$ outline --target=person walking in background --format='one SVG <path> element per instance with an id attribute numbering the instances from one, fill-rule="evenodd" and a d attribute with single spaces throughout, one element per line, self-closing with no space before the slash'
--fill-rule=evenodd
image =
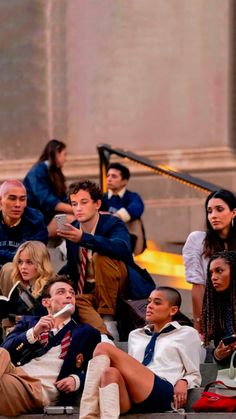
<path id="1" fill-rule="evenodd" d="M 175 408 L 181 408 L 186 402 L 188 389 L 200 386 L 201 378 L 199 369 L 200 365 L 201 342 L 197 331 L 189 326 L 182 326 L 175 320 L 175 316 L 178 312 L 181 304 L 181 295 L 176 289 L 169 287 L 158 287 L 149 295 L 146 313 L 146 320 L 150 325 L 132 331 L 129 336 L 128 345 L 129 354 L 107 343 L 101 343 L 96 347 L 93 358 L 89 363 L 80 406 L 80 419 L 91 418 L 101 418 L 118 419 L 120 412 L 124 413 L 130 411 L 140 413 L 162 412 L 172 409 L 172 401 Z"/>
<path id="2" fill-rule="evenodd" d="M 211 340 L 214 340 L 215 348 L 213 353 L 216 361 L 223 364 L 229 363 L 231 355 L 236 349 L 236 263 L 236 252 L 232 251 L 223 251 L 215 254 L 211 257 L 208 265 L 206 286 L 203 300 L 202 317 L 202 331 L 205 345 L 209 344 Z M 234 337 L 229 344 L 223 342 L 223 338 L 234 335 Z"/>
<path id="3" fill-rule="evenodd" d="M 1 208 L 0 215 L 0 269 L 6 262 L 11 262 L 20 244 L 29 240 L 37 240 L 47 244 L 48 240 L 48 233 L 46 225 L 45 225 L 42 213 L 36 209 L 27 207 L 27 199 L 26 190 L 22 182 L 18 180 L 7 180 L 0 186 L 0 204 Z"/>
<path id="4" fill-rule="evenodd" d="M 144 228 L 141 218 L 144 210 L 144 204 L 142 198 L 138 194 L 127 189 L 127 185 L 130 178 L 130 172 L 127 167 L 119 163 L 111 163 L 107 170 L 107 186 L 108 192 L 105 193 L 102 199 L 102 205 L 101 210 L 106 211 L 118 217 L 127 224 L 127 227 L 130 233 L 132 252 L 136 255 L 143 252 L 146 246 L 146 242 Z"/>
<path id="5" fill-rule="evenodd" d="M 207 265 L 210 257 L 215 253 L 222 250 L 236 250 L 236 220 L 234 219 L 236 214 L 236 197 L 231 191 L 220 189 L 209 194 L 205 202 L 206 231 L 197 231 L 190 233 L 183 248 L 183 256 L 185 268 L 186 280 L 192 284 L 192 298 L 194 326 L 201 333 L 201 320 L 202 304 L 205 287 L 207 271 Z"/>
<path id="6" fill-rule="evenodd" d="M 13 315 L 9 318 L 4 318 L 2 321 L 2 326 L 6 336 L 15 325 L 15 320 L 20 318 L 16 315 L 29 313 L 38 315 L 45 313 L 45 310 L 41 304 L 41 294 L 44 286 L 53 275 L 53 270 L 50 259 L 50 255 L 46 246 L 42 242 L 36 241 L 27 241 L 20 245 L 12 261 L 4 265 L 0 273 L 0 290 L 1 294 L 7 297 L 12 287 L 16 282 L 20 281 L 19 294 L 19 298 L 15 307 L 16 311 L 14 317 Z M 27 295 L 31 301 L 26 300 L 32 307 L 28 307 L 21 298 L 22 293 L 24 290 L 28 291 Z"/>
<path id="7" fill-rule="evenodd" d="M 51 139 L 46 145 L 38 160 L 26 175 L 23 182 L 26 188 L 29 206 L 30 206 L 39 210 L 43 213 L 46 225 L 48 226 L 49 237 L 55 237 L 57 225 L 55 219 L 53 218 L 56 213 L 64 213 L 68 214 L 67 218 L 70 223 L 73 219 L 71 207 L 67 199 L 65 177 L 62 171 L 63 166 L 66 160 L 66 144 L 56 139 Z"/>

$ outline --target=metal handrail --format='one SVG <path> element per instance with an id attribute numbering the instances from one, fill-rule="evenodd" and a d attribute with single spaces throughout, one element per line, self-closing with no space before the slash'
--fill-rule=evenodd
<path id="1" fill-rule="evenodd" d="M 118 148 L 114 148 L 107 144 L 100 144 L 96 147 L 98 152 L 100 161 L 100 182 L 102 191 L 105 192 L 106 190 L 106 175 L 111 155 L 114 154 L 120 157 L 133 161 L 146 167 L 150 169 L 156 173 L 173 179 L 176 181 L 204 192 L 208 192 L 215 191 L 221 188 L 220 186 L 214 184 L 190 175 L 185 173 L 180 172 L 175 169 L 160 165 L 155 165 L 152 161 L 147 158 L 141 157 L 136 154 L 135 153 Z"/>

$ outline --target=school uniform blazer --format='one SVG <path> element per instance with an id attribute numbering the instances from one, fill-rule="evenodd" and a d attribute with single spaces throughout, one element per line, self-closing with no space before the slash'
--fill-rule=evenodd
<path id="1" fill-rule="evenodd" d="M 93 352 L 96 346 L 100 341 L 100 333 L 90 325 L 84 324 L 77 324 L 71 319 L 69 330 L 71 330 L 71 335 L 72 339 L 68 351 L 66 355 L 59 374 L 57 380 L 62 379 L 72 374 L 76 374 L 79 378 L 81 383 L 80 390 L 83 386 L 88 361 L 92 358 Z M 22 320 L 18 322 L 13 332 L 11 332 L 1 346 L 2 347 L 9 351 L 13 364 L 22 365 L 37 357 L 37 351 L 41 346 L 40 341 L 33 344 L 29 343 L 26 337 L 26 332 L 37 323 L 40 317 L 32 316 L 23 316 Z M 82 362 L 78 363 L 77 355 L 82 355 L 79 357 Z M 26 357 L 25 354 L 29 354 Z"/>
<path id="2" fill-rule="evenodd" d="M 80 243 L 74 243 L 68 240 L 66 241 L 67 249 L 67 261 L 66 272 L 68 273 L 74 284 L 75 291 L 77 291 L 77 284 L 79 276 L 78 263 L 79 265 L 79 250 L 80 246 L 92 250 L 92 252 L 107 256 L 113 259 L 121 260 L 127 264 L 133 264 L 133 259 L 130 244 L 130 238 L 128 230 L 124 222 L 117 217 L 109 214 L 100 214 L 98 223 L 94 235 L 87 233 L 83 233 Z M 79 228 L 79 221 L 75 221 L 71 224 L 78 228 Z"/>
<path id="3" fill-rule="evenodd" d="M 102 210 L 111 212 L 112 214 L 122 208 L 125 208 L 129 214 L 131 220 L 139 219 L 142 215 L 144 210 L 144 205 L 143 201 L 139 195 L 135 192 L 130 191 L 127 189 L 122 197 L 119 197 L 119 195 L 112 195 L 109 199 L 108 194 L 108 192 L 105 193 L 102 200 Z"/>

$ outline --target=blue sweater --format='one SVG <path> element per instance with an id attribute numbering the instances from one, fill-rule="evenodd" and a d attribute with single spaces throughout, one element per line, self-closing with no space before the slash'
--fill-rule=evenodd
<path id="1" fill-rule="evenodd" d="M 105 193 L 102 200 L 102 209 L 103 211 L 107 211 L 111 213 L 115 213 L 117 211 L 122 208 L 125 208 L 129 214 L 131 218 L 131 220 L 139 219 L 141 216 L 144 210 L 144 204 L 141 198 L 137 193 L 126 190 L 122 198 L 117 195 L 113 195 L 109 200 L 108 195 L 108 193 Z"/>
<path id="2" fill-rule="evenodd" d="M 49 176 L 47 164 L 44 162 L 40 162 L 31 168 L 27 174 L 23 182 L 27 192 L 27 199 L 28 205 L 41 211 L 44 215 L 46 224 L 48 224 L 56 213 L 54 209 L 57 204 L 61 202 L 68 202 L 65 194 L 62 196 L 57 196 L 54 191 L 53 183 L 51 181 Z"/>
<path id="3" fill-rule="evenodd" d="M 0 212 L 0 266 L 7 262 L 11 262 L 20 244 L 26 241 L 31 240 L 37 240 L 47 244 L 48 238 L 48 233 L 47 228 L 44 222 L 43 215 L 37 210 L 32 208 L 26 207 L 23 214 L 21 221 L 18 225 L 14 227 L 10 227 L 4 224 L 2 220 L 2 212 Z"/>

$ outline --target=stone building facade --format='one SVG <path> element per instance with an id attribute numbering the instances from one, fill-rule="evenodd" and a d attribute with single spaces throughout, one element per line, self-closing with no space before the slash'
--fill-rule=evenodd
<path id="1" fill-rule="evenodd" d="M 81 177 L 100 178 L 96 145 L 100 143 L 107 143 L 112 146 L 124 148 L 151 159 L 154 163 L 167 165 L 236 191 L 234 114 L 235 88 L 235 4 L 234 0 L 51 0 L 5 0 L 0 3 L 0 83 L 1 91 L 0 120 L 0 181 L 12 177 L 22 178 L 39 154 L 47 141 L 52 138 L 59 138 L 67 143 L 69 156 L 65 171 L 69 180 Z M 206 195 L 168 179 L 156 175 L 142 167 L 128 163 L 133 175 L 129 186 L 141 193 L 145 201 L 146 209 L 144 218 L 148 237 L 164 249 L 179 250 L 190 230 L 201 228 L 203 220 L 203 203 Z"/>

